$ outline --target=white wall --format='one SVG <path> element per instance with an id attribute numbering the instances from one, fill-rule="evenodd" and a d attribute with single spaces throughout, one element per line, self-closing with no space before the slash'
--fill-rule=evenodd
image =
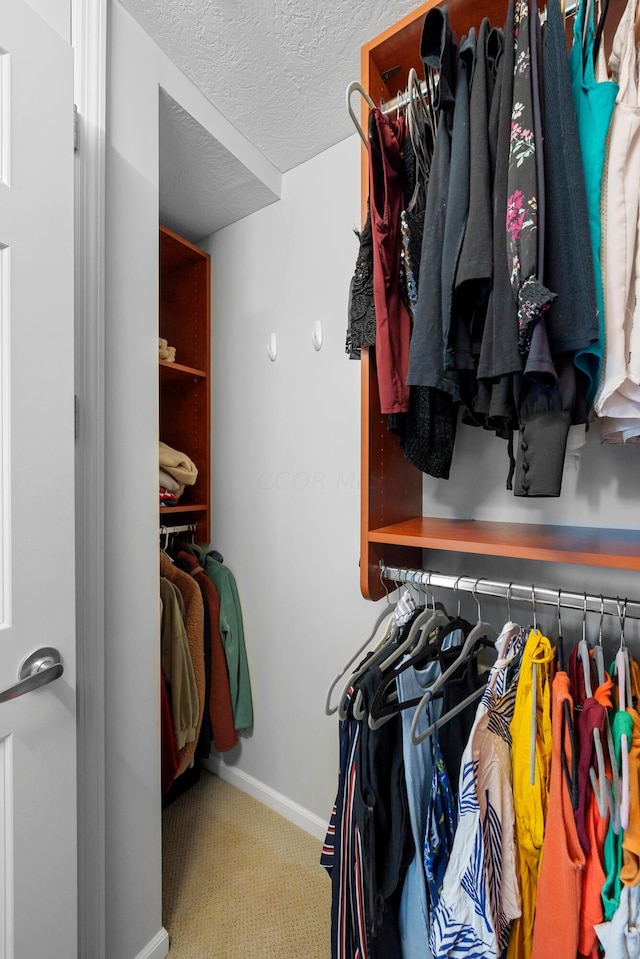
<path id="1" fill-rule="evenodd" d="M 212 540 L 236 575 L 242 600 L 256 714 L 253 735 L 243 740 L 239 756 L 227 757 L 237 768 L 326 821 L 335 797 L 337 762 L 337 724 L 324 715 L 325 690 L 375 618 L 372 605 L 360 597 L 358 581 L 359 521 L 359 363 L 349 360 L 344 351 L 348 287 L 358 249 L 353 230 L 359 223 L 359 140 L 354 136 L 284 175 L 281 201 L 215 234 L 207 243 L 212 256 L 212 475 Z M 316 353 L 310 336 L 316 319 L 324 326 L 324 346 Z M 268 359 L 266 344 L 272 330 L 277 334 L 279 350 L 275 364 Z"/>
<path id="2" fill-rule="evenodd" d="M 67 41 L 71 42 L 71 0 L 27 0 L 28 5 L 32 7 L 41 17 Z"/>
<path id="3" fill-rule="evenodd" d="M 213 257 L 213 540 L 237 576 L 244 612 L 255 703 L 255 729 L 238 754 L 223 759 L 222 771 L 234 778 L 256 780 L 326 820 L 336 788 L 336 720 L 323 716 L 326 686 L 369 632 L 378 610 L 360 598 L 358 580 L 359 516 L 359 363 L 348 360 L 344 352 L 348 287 L 358 247 L 351 231 L 359 218 L 359 142 L 355 136 L 283 176 L 283 201 L 217 233 L 207 242 Z M 597 434 L 591 433 L 578 473 L 567 473 L 560 500 L 522 501 L 504 489 L 508 465 L 505 443 L 482 431 L 460 427 L 450 482 L 425 479 L 425 513 L 481 519 L 640 528 L 640 500 L 637 481 L 639 449 L 600 447 Z M 636 574 L 578 566 L 561 566 L 433 552 L 423 563 L 445 572 L 640 598 Z M 320 354 L 313 351 L 310 329 L 317 318 L 323 322 L 326 342 Z M 570 643 L 581 629 L 581 617 L 566 612 L 562 622 Z M 279 352 L 276 363 L 269 362 L 265 346 L 271 330 L 278 334 Z M 504 622 L 505 605 L 485 601 L 482 612 Z M 555 612 L 539 610 L 539 619 L 555 636 Z M 463 611 L 472 619 L 477 611 L 471 595 L 463 598 Z M 598 616 L 588 618 L 589 635 L 598 629 Z"/>
<path id="4" fill-rule="evenodd" d="M 121 33 L 117 5 L 111 5 L 111 15 L 107 105 L 105 407 L 105 677 L 106 955 L 115 959 L 134 959 L 161 929 L 161 866 L 159 730 L 152 720 L 159 707 L 156 538 L 157 524 L 152 478 L 156 466 L 158 418 L 156 352 L 158 264 L 156 247 L 148 241 L 157 231 L 157 109 L 153 108 L 153 84 L 145 83 L 145 69 L 134 64 L 138 37 Z"/>
<path id="5" fill-rule="evenodd" d="M 166 954 L 167 942 L 161 920 L 161 801 L 160 778 L 157 461 L 158 413 L 157 339 L 158 335 L 158 98 L 160 85 L 259 178 L 279 191 L 280 175 L 213 107 L 155 45 L 115 0 L 109 4 L 106 177 L 105 494 L 105 614 L 106 954 L 110 959 L 157 959 Z"/>

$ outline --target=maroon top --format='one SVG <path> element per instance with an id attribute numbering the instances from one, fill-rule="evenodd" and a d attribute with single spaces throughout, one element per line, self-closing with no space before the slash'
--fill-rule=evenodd
<path id="1" fill-rule="evenodd" d="M 369 134 L 370 204 L 373 239 L 373 290 L 376 319 L 376 358 L 381 409 L 382 414 L 400 413 L 409 411 L 409 389 L 406 385 L 411 333 L 411 321 L 409 312 L 401 297 L 399 281 L 402 243 L 401 224 L 401 212 L 404 205 L 404 166 L 403 149 L 406 132 L 406 120 L 404 116 L 394 120 L 375 109 L 370 113 Z"/>
<path id="2" fill-rule="evenodd" d="M 590 852 L 590 843 L 587 832 L 585 820 L 591 786 L 588 769 L 596 762 L 593 734 L 595 727 L 600 730 L 601 741 L 605 743 L 605 724 L 607 720 L 607 708 L 594 697 L 587 697 L 582 663 L 578 655 L 578 645 L 572 649 L 569 659 L 569 673 L 574 704 L 575 728 L 578 757 L 578 806 L 575 812 L 576 823 L 579 840 L 586 855 Z M 596 688 L 597 682 L 594 678 L 590 657 L 590 668 L 592 689 Z"/>

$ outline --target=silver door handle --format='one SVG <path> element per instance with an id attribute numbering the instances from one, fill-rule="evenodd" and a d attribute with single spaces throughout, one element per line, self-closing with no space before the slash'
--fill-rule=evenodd
<path id="1" fill-rule="evenodd" d="M 0 691 L 0 703 L 11 700 L 31 691 L 46 685 L 63 675 L 63 668 L 59 651 L 52 647 L 42 647 L 31 654 L 24 660 L 18 672 L 19 683 Z"/>

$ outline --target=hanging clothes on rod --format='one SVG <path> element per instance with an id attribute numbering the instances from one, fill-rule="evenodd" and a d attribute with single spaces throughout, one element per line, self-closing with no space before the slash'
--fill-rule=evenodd
<path id="1" fill-rule="evenodd" d="M 186 534 L 185 539 L 193 542 L 197 529 L 197 524 L 193 523 L 189 524 L 167 525 L 160 525 L 159 531 L 160 543 L 160 548 L 167 552 L 172 547 L 175 537 Z"/>
<path id="2" fill-rule="evenodd" d="M 196 524 L 180 524 L 160 528 L 160 536 L 166 547 L 160 554 L 160 576 L 162 691 L 163 801 L 167 804 L 196 782 L 199 775 L 199 759 L 208 757 L 212 746 L 219 753 L 227 752 L 237 746 L 239 733 L 248 731 L 253 722 L 252 697 L 239 596 L 232 573 L 221 561 L 221 555 L 193 543 Z"/>
<path id="3" fill-rule="evenodd" d="M 340 771 L 337 797 L 321 860 L 332 877 L 332 959 L 354 959 L 359 955 L 419 959 L 461 959 L 466 956 L 547 959 L 551 943 L 560 959 L 597 955 L 599 946 L 615 938 L 619 924 L 634 919 L 640 902 L 640 789 L 640 717 L 636 710 L 640 670 L 625 641 L 626 619 L 640 619 L 640 601 L 381 565 L 381 578 L 401 590 L 399 604 L 389 606 L 376 626 L 392 621 L 393 628 L 373 631 L 377 647 L 358 662 L 362 650 L 343 671 L 340 720 Z M 478 646 L 455 607 L 464 591 L 475 597 L 478 623 L 482 621 L 481 598 L 491 595 L 504 601 L 508 619 L 493 642 Z M 606 616 L 618 623 L 618 654 L 606 662 L 601 627 Z M 454 734 L 444 749 L 443 733 L 458 720 L 459 705 L 472 712 L 463 736 Z M 546 606 L 553 610 L 558 637 L 546 637 L 537 624 L 537 613 Z M 478 690 L 468 699 L 446 685 L 462 680 L 470 669 Z M 582 627 L 574 637 L 560 618 L 564 608 L 582 613 Z M 598 615 L 599 636 L 592 646 L 587 639 L 587 617 Z M 452 591 L 454 599 L 448 614 L 440 590 Z M 386 867 L 371 867 L 370 854 Z"/>
<path id="4" fill-rule="evenodd" d="M 627 210 L 625 244 L 633 249 L 640 189 L 631 173 L 637 150 L 615 131 L 634 129 L 629 107 L 637 93 L 631 80 L 636 18 L 634 0 L 616 31 L 611 79 L 607 76 L 602 35 L 608 4 L 586 1 L 568 12 L 555 0 L 549 0 L 542 26 L 536 5 L 527 0 L 513 0 L 503 29 L 486 20 L 459 38 L 452 31 L 446 6 L 428 10 L 416 58 L 422 60 L 424 79 L 413 78 L 391 101 L 369 106 L 369 139 L 371 223 L 365 226 L 350 295 L 347 353 L 356 358 L 362 346 L 374 348 L 381 407 L 410 464 L 436 478 L 449 479 L 459 422 L 484 429 L 507 441 L 507 487 L 518 497 L 555 497 L 561 494 L 564 465 L 576 467 L 593 406 L 603 421 L 603 435 L 611 442 L 634 442 L 639 415 L 633 395 L 633 309 L 611 309 L 611 323 L 604 336 L 608 305 L 602 291 L 600 190 L 607 144 L 610 193 Z M 611 258 L 611 303 L 631 297 L 636 268 L 632 256 Z M 624 231 L 613 201 L 604 242 L 614 246 Z M 576 12 L 571 57 L 566 55 L 565 18 Z M 616 104 L 611 140 L 607 140 L 620 75 L 625 85 L 624 100 Z M 419 220 L 410 221 L 413 197 L 418 198 Z M 370 279 L 370 296 L 362 296 L 362 276 Z M 596 398 L 603 360 L 607 378 Z"/>

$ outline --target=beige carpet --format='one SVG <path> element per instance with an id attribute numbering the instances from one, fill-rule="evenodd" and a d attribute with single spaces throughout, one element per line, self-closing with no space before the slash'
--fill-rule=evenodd
<path id="1" fill-rule="evenodd" d="M 217 777 L 203 770 L 200 782 L 163 811 L 163 923 L 170 936 L 170 959 L 330 959 L 330 879 L 319 863 L 321 843 L 268 808 Z"/>

